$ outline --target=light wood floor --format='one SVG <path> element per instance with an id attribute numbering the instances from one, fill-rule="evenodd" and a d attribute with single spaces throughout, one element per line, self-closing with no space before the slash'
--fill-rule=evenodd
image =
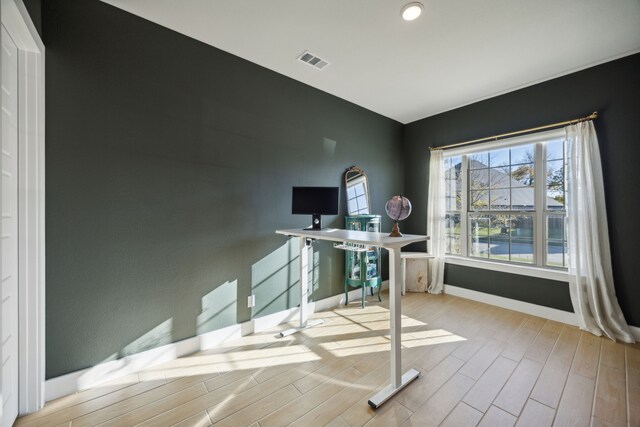
<path id="1" fill-rule="evenodd" d="M 221 348 L 185 357 L 122 380 L 49 402 L 42 411 L 19 419 L 16 425 L 77 426 L 122 426 L 137 425 L 160 426 L 300 426 L 476 426 L 640 426 L 640 346 L 620 344 L 582 332 L 575 327 L 451 296 L 409 293 L 403 300 L 403 368 L 415 367 L 422 372 L 422 376 L 376 412 L 368 407 L 366 399 L 389 382 L 388 350 L 389 346 L 387 301 L 361 309 L 356 304 L 313 315 L 325 319 L 325 324 L 286 338 L 276 338 L 276 332 L 286 326 L 246 337 Z"/>

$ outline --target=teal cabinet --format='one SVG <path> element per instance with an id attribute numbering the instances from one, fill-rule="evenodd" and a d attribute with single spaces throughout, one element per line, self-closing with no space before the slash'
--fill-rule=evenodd
<path id="1" fill-rule="evenodd" d="M 348 304 L 348 293 L 351 287 L 362 287 L 362 300 L 361 304 L 364 309 L 365 301 L 366 289 L 368 286 L 373 296 L 373 289 L 377 287 L 378 293 L 378 300 L 381 301 L 380 294 L 380 290 L 382 282 L 380 269 L 381 265 L 381 251 L 379 247 L 369 246 L 356 251 L 345 251 L 345 304 Z M 381 215 L 352 215 L 345 217 L 345 229 L 349 230 L 381 232 Z"/>

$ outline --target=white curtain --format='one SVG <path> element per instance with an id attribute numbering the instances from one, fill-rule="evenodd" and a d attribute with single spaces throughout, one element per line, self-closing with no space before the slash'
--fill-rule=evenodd
<path id="1" fill-rule="evenodd" d="M 599 336 L 604 334 L 613 340 L 619 339 L 631 343 L 635 341 L 625 320 L 616 298 L 612 271 L 602 171 L 598 142 L 592 120 L 566 127 L 568 164 L 567 177 L 567 196 L 566 205 L 567 213 L 569 277 L 571 300 L 581 328 Z"/>
<path id="2" fill-rule="evenodd" d="M 445 249 L 445 184 L 443 150 L 433 150 L 430 157 L 429 176 L 427 216 L 427 234 L 430 238 L 427 244 L 428 252 L 433 256 L 431 274 L 431 280 L 427 290 L 428 292 L 438 294 L 443 292 Z"/>

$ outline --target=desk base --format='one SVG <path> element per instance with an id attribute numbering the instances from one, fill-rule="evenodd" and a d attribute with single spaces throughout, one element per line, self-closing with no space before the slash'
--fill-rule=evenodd
<path id="1" fill-rule="evenodd" d="M 298 332 L 304 329 L 322 324 L 324 323 L 324 319 L 313 319 L 315 320 L 311 320 L 307 321 L 305 326 L 298 326 L 300 327 L 293 328 L 280 332 L 279 336 L 282 337 L 288 336 Z"/>
<path id="2" fill-rule="evenodd" d="M 392 385 L 387 386 L 370 399 L 369 398 L 368 404 L 374 409 L 378 408 L 419 376 L 420 372 L 412 368 L 402 375 L 401 383 L 398 387 L 394 389 Z"/>

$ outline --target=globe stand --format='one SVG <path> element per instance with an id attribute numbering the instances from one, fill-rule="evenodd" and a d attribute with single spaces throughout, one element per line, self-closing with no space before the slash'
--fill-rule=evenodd
<path id="1" fill-rule="evenodd" d="M 392 231 L 389 235 L 389 237 L 401 237 L 403 236 L 400 232 L 398 224 L 398 222 L 396 221 L 393 226 Z"/>

